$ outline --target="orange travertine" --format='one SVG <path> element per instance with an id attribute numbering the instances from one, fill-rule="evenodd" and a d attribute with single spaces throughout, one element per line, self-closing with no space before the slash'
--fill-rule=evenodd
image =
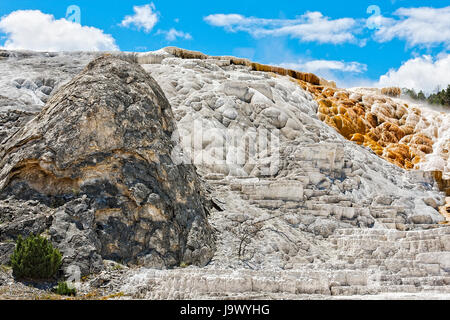
<path id="1" fill-rule="evenodd" d="M 382 94 L 366 95 L 347 90 L 321 86 L 297 79 L 297 83 L 313 94 L 319 106 L 318 111 L 318 118 L 335 129 L 347 139 L 370 148 L 378 155 L 388 161 L 406 169 L 413 169 L 425 156 L 433 151 L 433 140 L 425 134 L 415 129 L 419 121 L 425 121 L 421 116 L 421 111 L 416 108 L 411 108 L 405 104 L 398 103 L 386 95 L 394 97 L 401 93 L 398 88 L 386 88 L 382 90 Z"/>

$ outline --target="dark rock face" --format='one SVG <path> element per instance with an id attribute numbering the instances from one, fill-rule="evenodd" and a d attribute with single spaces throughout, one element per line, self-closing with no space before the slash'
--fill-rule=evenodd
<path id="1" fill-rule="evenodd" d="M 8 263 L 15 247 L 14 240 L 20 235 L 25 237 L 31 234 L 40 234 L 46 231 L 51 226 L 53 218 L 51 209 L 33 200 L 27 201 L 22 201 L 10 198 L 0 201 L 0 265 Z"/>
<path id="2" fill-rule="evenodd" d="M 11 110 L 13 111 L 0 112 L 0 143 L 8 136 L 16 131 L 33 117 L 35 114 L 28 112 L 24 112 L 16 110 Z M 2 103 L 9 100 L 5 99 L 0 95 L 0 108 Z"/>
<path id="3" fill-rule="evenodd" d="M 74 79 L 55 93 L 41 112 L 14 134 L 4 140 L 0 152 L 0 199 L 11 197 L 25 201 L 34 200 L 51 208 L 55 208 L 50 234 L 52 240 L 63 251 L 65 264 L 76 263 L 84 274 L 98 268 L 102 258 L 138 263 L 156 267 L 174 266 L 182 262 L 203 265 L 209 261 L 214 251 L 214 235 L 206 217 L 206 196 L 194 167 L 190 165 L 174 165 L 170 156 L 173 146 L 171 136 L 176 127 L 169 103 L 156 81 L 137 64 L 109 56 L 103 56 L 94 60 Z"/>
<path id="4" fill-rule="evenodd" d="M 53 222 L 49 231 L 52 240 L 57 243 L 59 247 L 64 253 L 64 266 L 67 267 L 74 265 L 78 266 L 81 274 L 88 274 L 100 271 L 102 268 L 102 258 L 99 253 L 101 253 L 102 244 L 96 232 L 95 211 L 90 205 L 90 201 L 86 195 L 81 198 L 71 201 L 62 207 L 57 209 L 53 216 Z"/>

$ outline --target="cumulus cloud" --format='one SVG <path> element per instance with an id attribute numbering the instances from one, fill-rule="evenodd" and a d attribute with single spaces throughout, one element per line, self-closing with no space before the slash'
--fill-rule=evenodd
<path id="1" fill-rule="evenodd" d="M 92 27 L 85 26 L 63 19 L 56 20 L 53 15 L 45 14 L 38 10 L 19 10 L 13 12 L 8 15 L 1 18 L 0 23 L 0 31 L 6 34 L 3 49 L 12 50 L 24 49 L 38 51 L 108 51 L 119 50 L 112 36 L 104 33 L 103 30 Z"/>
<path id="2" fill-rule="evenodd" d="M 211 14 L 204 18 L 206 22 L 214 26 L 223 27 L 232 32 L 234 27 L 238 30 L 244 29 L 245 26 L 260 24 L 264 24 L 269 19 L 260 19 L 251 17 L 247 18 L 241 15 L 237 14 Z M 245 31 L 247 30 L 242 30 Z"/>
<path id="3" fill-rule="evenodd" d="M 171 29 L 167 31 L 163 30 L 158 30 L 157 34 L 165 34 L 165 39 L 169 41 L 174 41 L 178 39 L 176 38 L 179 38 L 187 40 L 191 40 L 192 38 L 192 36 L 188 33 L 186 33 L 182 31 L 171 28 Z"/>
<path id="4" fill-rule="evenodd" d="M 339 44 L 342 43 L 356 43 L 357 40 L 354 34 L 360 29 L 360 22 L 351 18 L 342 18 L 334 20 L 324 16 L 319 12 L 308 12 L 294 19 L 267 19 L 252 17 L 247 17 L 237 14 L 213 14 L 205 17 L 204 21 L 213 26 L 221 27 L 230 32 L 235 32 L 240 31 L 249 33 L 255 38 L 267 36 L 289 36 L 304 42 L 313 42 Z"/>
<path id="5" fill-rule="evenodd" d="M 450 54 L 446 53 L 434 58 L 428 55 L 425 55 L 411 59 L 402 64 L 398 69 L 392 69 L 378 80 L 378 86 L 396 86 L 415 89 L 417 91 L 422 90 L 427 93 L 435 92 L 438 87 L 441 89 L 446 88 L 449 83 L 450 85 Z"/>
<path id="6" fill-rule="evenodd" d="M 296 63 L 282 63 L 281 66 L 287 68 L 314 73 L 315 72 L 330 70 L 331 71 L 337 71 L 357 73 L 361 73 L 367 71 L 367 65 L 357 62 L 348 62 L 332 60 L 312 60 L 308 61 L 300 61 Z"/>
<path id="7" fill-rule="evenodd" d="M 421 45 L 429 46 L 442 44 L 450 46 L 450 6 L 443 8 L 432 8 L 428 7 L 412 8 L 401 8 L 394 12 L 394 16 L 399 18 L 387 18 L 382 16 L 376 17 L 374 22 L 379 28 L 375 33 L 375 39 L 381 42 L 391 41 L 392 39 L 397 38 L 407 41 L 410 46 Z"/>
<path id="8" fill-rule="evenodd" d="M 133 6 L 134 15 L 126 16 L 120 25 L 126 27 L 135 26 L 138 30 L 143 29 L 147 34 L 151 31 L 157 23 L 159 19 L 159 13 L 157 12 L 154 4 L 152 3 L 146 5 L 140 6 Z"/>

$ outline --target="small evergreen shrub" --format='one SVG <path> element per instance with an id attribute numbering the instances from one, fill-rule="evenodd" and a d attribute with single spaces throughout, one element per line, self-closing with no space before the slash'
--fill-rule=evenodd
<path id="1" fill-rule="evenodd" d="M 62 262 L 62 256 L 59 250 L 55 249 L 49 241 L 40 235 L 32 235 L 24 239 L 20 235 L 18 238 L 15 249 L 11 257 L 11 264 L 13 271 L 13 275 L 18 278 L 27 279 L 48 279 L 54 276 L 58 270 Z"/>
<path id="2" fill-rule="evenodd" d="M 70 288 L 67 282 L 59 282 L 57 287 L 56 289 L 56 293 L 60 295 L 72 296 L 76 296 L 76 289 L 74 288 Z"/>

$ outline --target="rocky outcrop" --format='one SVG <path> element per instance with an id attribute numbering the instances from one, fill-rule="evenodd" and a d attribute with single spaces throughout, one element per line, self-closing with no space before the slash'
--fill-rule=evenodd
<path id="1" fill-rule="evenodd" d="M 213 232 L 207 221 L 206 197 L 193 166 L 184 164 L 175 165 L 170 156 L 173 146 L 171 136 L 176 127 L 169 103 L 156 81 L 138 65 L 110 56 L 103 56 L 91 62 L 81 73 L 55 93 L 41 112 L 13 135 L 5 139 L 0 150 L 0 181 L 1 199 L 11 197 L 25 201 L 34 200 L 55 209 L 50 234 L 53 241 L 59 245 L 67 262 L 80 261 L 87 265 L 79 265 L 84 273 L 99 266 L 100 257 L 158 267 L 173 266 L 181 263 L 205 265 L 214 253 Z"/>

